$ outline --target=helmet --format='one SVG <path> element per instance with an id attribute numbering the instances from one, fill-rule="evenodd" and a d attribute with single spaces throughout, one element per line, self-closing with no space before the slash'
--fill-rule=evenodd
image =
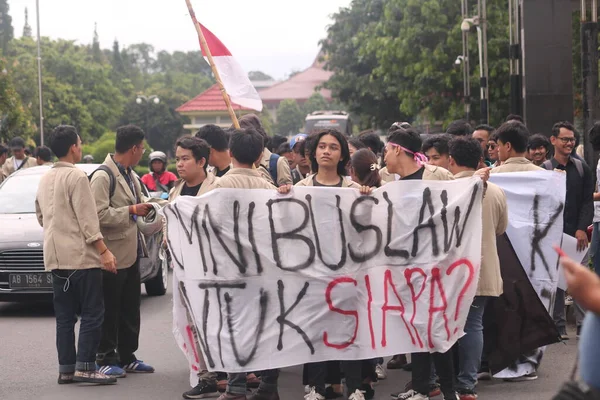
<path id="1" fill-rule="evenodd" d="M 86 163 L 92 163 L 94 162 L 94 158 L 93 156 L 88 154 L 83 157 L 83 161 Z"/>
<path id="2" fill-rule="evenodd" d="M 154 172 L 151 165 L 153 161 L 159 160 L 163 162 L 163 167 L 162 172 L 166 169 L 168 163 L 166 154 L 164 152 L 158 151 L 153 151 L 149 156 L 149 169 L 151 173 Z"/>
<path id="3" fill-rule="evenodd" d="M 150 236 L 160 231 L 163 227 L 163 216 L 159 212 L 161 206 L 155 203 L 150 203 L 154 208 L 144 217 L 138 217 L 136 223 L 141 233 L 146 236 Z"/>

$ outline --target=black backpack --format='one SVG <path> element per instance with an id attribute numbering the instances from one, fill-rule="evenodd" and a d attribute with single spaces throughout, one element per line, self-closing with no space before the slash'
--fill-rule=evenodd
<path id="1" fill-rule="evenodd" d="M 95 173 L 99 171 L 103 171 L 108 175 L 109 179 L 109 198 L 112 198 L 115 192 L 116 188 L 116 179 L 112 171 L 108 166 L 104 165 L 100 165 L 97 169 L 92 172 L 88 177 L 88 178 L 91 183 L 92 178 Z"/>
<path id="2" fill-rule="evenodd" d="M 577 170 L 580 177 L 581 178 L 583 178 L 584 174 L 583 164 L 582 161 L 575 157 L 571 157 L 571 160 L 575 166 Z M 551 160 L 546 160 L 542 165 L 544 169 L 552 171 L 554 168 Z"/>

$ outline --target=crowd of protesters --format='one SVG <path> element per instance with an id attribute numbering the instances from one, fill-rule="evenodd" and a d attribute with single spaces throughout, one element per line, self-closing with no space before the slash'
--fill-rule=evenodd
<path id="1" fill-rule="evenodd" d="M 272 189 L 286 195 L 296 186 L 334 187 L 358 190 L 364 194 L 396 180 L 453 180 L 478 175 L 487 182 L 483 205 L 482 264 L 478 288 L 465 325 L 465 335 L 446 353 L 418 353 L 394 356 L 385 366 L 382 359 L 320 362 L 304 365 L 305 400 L 322 400 L 346 396 L 351 400 L 372 399 L 376 381 L 387 378 L 387 371 L 401 368 L 412 371 L 412 380 L 391 397 L 403 400 L 424 400 L 441 394 L 444 399 L 476 400 L 478 380 L 491 378 L 484 361 L 483 315 L 487 301 L 502 294 L 502 278 L 495 238 L 506 231 L 508 220 L 507 200 L 501 188 L 487 181 L 489 174 L 549 170 L 565 172 L 567 185 L 564 214 L 564 233 L 576 237 L 580 251 L 588 251 L 587 227 L 593 224 L 594 232 L 589 256 L 598 267 L 600 257 L 593 257 L 600 240 L 600 201 L 592 171 L 578 153 L 578 135 L 572 124 L 559 121 L 548 134 L 530 134 L 521 117 L 512 115 L 497 129 L 484 124 L 473 128 L 465 121 L 454 121 L 444 134 L 429 135 L 424 139 L 408 122 L 394 123 L 389 129 L 385 144 L 373 130 L 349 138 L 334 129 L 294 136 L 289 140 L 269 137 L 254 114 L 240 118 L 241 129 L 223 129 L 214 125 L 203 126 L 196 134 L 180 138 L 174 146 L 178 178 L 167 170 L 167 155 L 154 151 L 149 158 L 149 173 L 140 180 L 152 192 L 163 192 L 163 201 L 173 201 L 180 196 L 199 196 L 217 188 Z M 135 125 L 118 128 L 114 153 L 106 156 L 103 166 L 91 179 L 73 165 L 82 161 L 81 141 L 75 127 L 59 126 L 49 135 L 49 147 L 39 147 L 28 155 L 24 140 L 15 137 L 7 147 L 0 146 L 0 182 L 15 171 L 39 165 L 54 165 L 40 183 L 36 203 L 37 218 L 44 229 L 44 262 L 53 275 L 59 369 L 58 384 L 77 382 L 112 383 L 130 373 L 153 373 L 155 368 L 136 357 L 140 325 L 139 260 L 147 254 L 143 235 L 138 230 L 136 222 L 154 209 L 149 199 L 144 196 L 134 170 L 145 152 L 145 133 Z M 598 353 L 600 279 L 566 259 L 567 281 L 573 285 L 577 323 L 577 336 L 588 352 L 582 359 L 582 377 L 589 386 L 599 390 Z M 217 397 L 221 400 L 278 400 L 278 370 L 229 374 L 203 370 L 198 373 L 198 384 L 182 396 L 187 399 Z M 568 340 L 565 317 L 565 293 L 559 289 L 553 307 L 553 317 L 563 340 Z M 600 151 L 600 124 L 590 131 L 591 146 Z M 74 326 L 77 312 L 82 322 L 76 351 Z M 537 380 L 537 371 L 509 381 Z M 119 183 L 111 194 L 111 179 Z M 51 151 L 59 161 L 53 164 Z"/>

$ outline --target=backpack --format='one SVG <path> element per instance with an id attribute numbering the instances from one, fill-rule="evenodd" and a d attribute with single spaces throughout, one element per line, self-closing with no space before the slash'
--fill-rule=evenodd
<path id="1" fill-rule="evenodd" d="M 571 157 L 571 160 L 574 164 L 577 170 L 580 177 L 581 178 L 583 178 L 584 174 L 583 165 L 582 161 L 575 157 Z M 542 165 L 543 168 L 550 171 L 554 170 L 554 168 L 551 160 L 546 160 Z"/>
<path id="2" fill-rule="evenodd" d="M 271 154 L 269 161 L 269 166 L 268 170 L 274 182 L 275 186 L 277 186 L 277 180 L 278 176 L 277 169 L 277 164 L 280 157 L 278 154 Z"/>
<path id="3" fill-rule="evenodd" d="M 113 173 L 109 167 L 105 165 L 100 165 L 97 169 L 92 172 L 88 177 L 88 178 L 91 183 L 92 178 L 95 173 L 99 171 L 103 171 L 108 175 L 109 179 L 109 199 L 112 198 L 115 192 L 116 188 L 116 179 Z"/>

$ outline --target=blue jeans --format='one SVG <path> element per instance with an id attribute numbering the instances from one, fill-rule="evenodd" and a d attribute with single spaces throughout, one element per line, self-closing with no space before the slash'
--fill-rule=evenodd
<path id="1" fill-rule="evenodd" d="M 76 371 L 93 371 L 97 368 L 95 362 L 97 349 L 101 338 L 104 313 L 104 309 L 102 281 L 102 273 L 100 269 L 89 269 L 85 270 L 56 270 L 52 271 L 53 289 L 53 302 L 56 320 L 56 344 L 58 353 L 59 373 L 73 373 Z M 77 321 L 76 313 L 80 310 L 81 317 L 77 350 L 75 346 L 75 325 Z"/>
<path id="2" fill-rule="evenodd" d="M 484 296 L 476 296 L 469 310 L 465 327 L 465 335 L 459 339 L 459 372 L 457 380 L 457 389 L 474 390 L 476 384 L 478 371 L 480 366 L 483 348 L 483 316 L 486 304 L 490 297 Z"/>
<path id="3" fill-rule="evenodd" d="M 595 222 L 593 225 L 593 230 L 589 253 L 592 259 L 593 267 L 596 273 L 600 276 L 600 253 L 598 253 L 600 250 L 600 222 Z"/>
<path id="4" fill-rule="evenodd" d="M 579 366 L 580 374 L 584 382 L 591 387 L 600 390 L 600 316 L 594 313 L 588 312 L 584 320 L 579 345 Z"/>

